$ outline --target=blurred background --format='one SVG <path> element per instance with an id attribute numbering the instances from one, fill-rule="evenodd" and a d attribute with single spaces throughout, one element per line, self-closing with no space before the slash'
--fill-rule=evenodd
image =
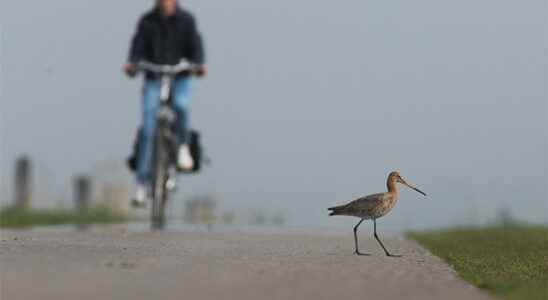
<path id="1" fill-rule="evenodd" d="M 228 221 L 244 215 L 248 222 L 344 228 L 355 220 L 327 218 L 326 208 L 370 193 L 384 191 L 387 173 L 396 169 L 431 196 L 426 199 L 407 189 L 391 217 L 382 220 L 384 228 L 394 231 L 460 225 L 481 225 L 503 217 L 548 224 L 548 22 L 545 15 L 548 5 L 545 0 L 419 1 L 258 1 L 254 0 L 212 1 L 185 0 L 182 4 L 195 13 L 207 45 L 210 77 L 194 83 L 192 125 L 203 132 L 206 149 L 213 162 L 201 175 L 181 178 L 181 191 L 172 199 L 172 218 L 193 218 L 183 212 L 197 202 L 218 206 L 218 217 Z M 24 154 L 32 161 L 32 207 L 72 207 L 75 175 L 91 178 L 93 199 L 126 205 L 134 180 L 123 164 L 130 151 L 140 114 L 140 80 L 128 80 L 121 71 L 138 17 L 153 4 L 151 0 L 111 1 L 52 0 L 48 1 L 3 1 L 0 5 L 1 108 L 0 113 L 1 205 L 9 205 L 14 197 L 14 162 Z"/>

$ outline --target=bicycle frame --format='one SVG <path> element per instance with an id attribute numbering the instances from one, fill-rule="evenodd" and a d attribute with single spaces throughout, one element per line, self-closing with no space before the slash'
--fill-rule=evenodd
<path id="1" fill-rule="evenodd" d="M 176 121 L 177 117 L 177 113 L 173 109 L 171 103 L 171 88 L 173 80 L 172 76 L 166 75 L 162 75 L 161 79 L 160 98 L 161 104 L 156 116 L 157 120 L 157 127 L 161 128 L 160 127 L 167 124 L 171 124 Z"/>
<path id="2" fill-rule="evenodd" d="M 171 92 L 172 77 L 167 75 L 162 75 L 161 79 L 160 100 L 164 103 L 169 101 Z"/>

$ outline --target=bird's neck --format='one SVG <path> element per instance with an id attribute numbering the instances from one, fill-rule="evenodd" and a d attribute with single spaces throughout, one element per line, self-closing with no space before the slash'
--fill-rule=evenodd
<path id="1" fill-rule="evenodd" d="M 399 190 L 395 181 L 388 181 L 387 184 L 388 192 L 397 196 L 399 195 Z"/>

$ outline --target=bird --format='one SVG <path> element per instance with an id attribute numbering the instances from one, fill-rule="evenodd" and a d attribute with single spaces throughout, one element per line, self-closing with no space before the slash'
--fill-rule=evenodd
<path id="1" fill-rule="evenodd" d="M 383 244 L 378 235 L 377 232 L 376 220 L 388 214 L 395 206 L 399 198 L 399 194 L 398 183 L 406 186 L 425 196 L 428 195 L 416 187 L 406 182 L 402 177 L 398 171 L 393 171 L 388 175 L 387 184 L 388 192 L 375 194 L 363 197 L 344 205 L 327 208 L 330 212 L 329 216 L 348 216 L 360 218 L 360 220 L 353 230 L 354 234 L 355 250 L 355 255 L 370 255 L 359 252 L 357 232 L 360 225 L 366 220 L 372 220 L 374 225 L 374 237 L 384 251 L 387 256 L 392 257 L 398 257 L 401 255 L 392 255 Z"/>

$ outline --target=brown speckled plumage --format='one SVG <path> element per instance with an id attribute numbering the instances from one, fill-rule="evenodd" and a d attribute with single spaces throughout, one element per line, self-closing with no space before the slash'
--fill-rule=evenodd
<path id="1" fill-rule="evenodd" d="M 386 249 L 378 237 L 376 231 L 376 219 L 380 218 L 388 214 L 393 209 L 397 202 L 399 197 L 399 191 L 397 185 L 399 183 L 403 184 L 426 196 L 424 193 L 415 187 L 409 184 L 400 176 L 399 172 L 390 172 L 387 181 L 387 185 L 388 191 L 384 193 L 380 193 L 367 196 L 358 199 L 347 204 L 330 208 L 328 209 L 331 211 L 330 216 L 338 216 L 336 215 L 357 217 L 361 219 L 354 229 L 354 233 L 356 250 L 356 254 L 362 255 L 358 249 L 358 242 L 356 233 L 359 226 L 365 220 L 373 220 L 374 224 L 374 235 L 377 240 L 388 256 L 393 256 Z"/>
<path id="2" fill-rule="evenodd" d="M 398 199 L 397 195 L 389 193 L 380 193 L 378 194 L 370 195 L 356 200 L 348 204 L 342 206 L 331 208 L 332 212 L 331 215 L 340 215 L 351 216 L 366 219 L 376 219 L 386 215 L 393 209 Z"/>

